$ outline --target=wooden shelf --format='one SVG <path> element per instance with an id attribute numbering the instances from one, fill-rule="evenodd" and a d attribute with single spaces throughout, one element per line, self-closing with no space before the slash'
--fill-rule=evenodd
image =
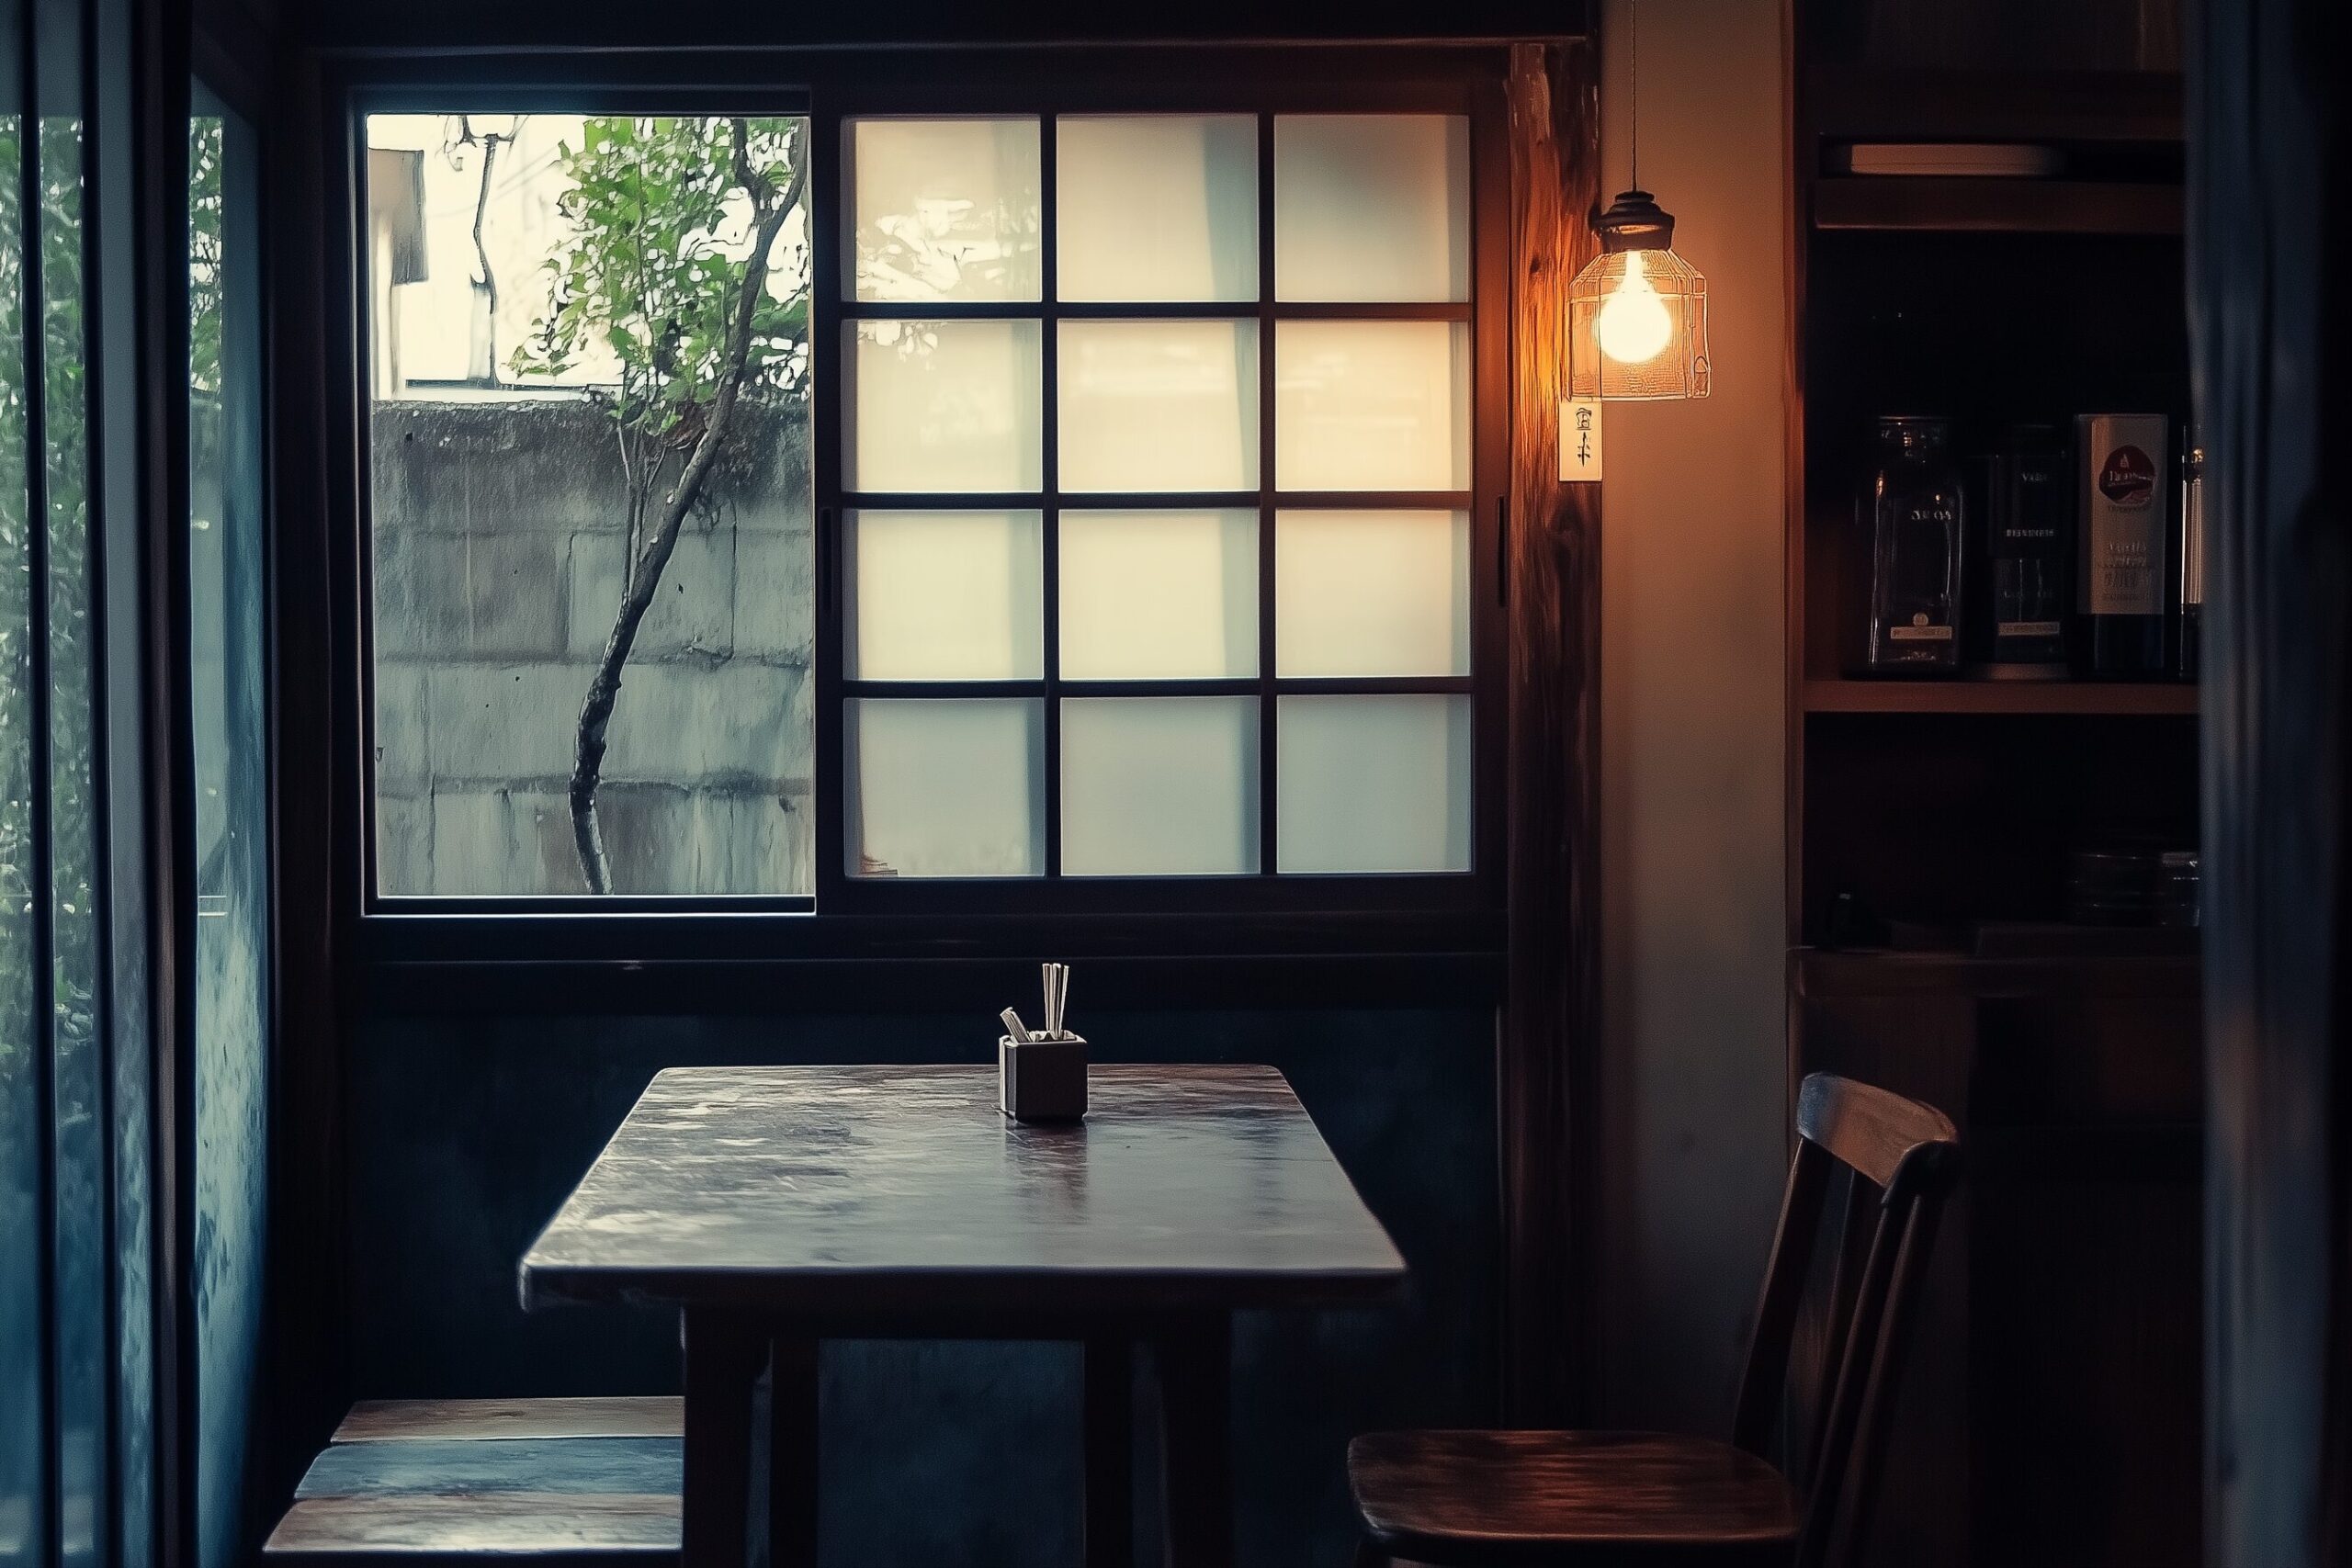
<path id="1" fill-rule="evenodd" d="M 1837 951 L 1806 947 L 1792 950 L 1790 960 L 1792 988 L 1801 998 L 1931 995 L 1984 997 L 2036 994 L 2060 988 L 2084 994 L 2191 998 L 2199 994 L 2202 961 L 2196 954 L 2108 955 L 1984 958 L 1960 952 Z"/>
<path id="2" fill-rule="evenodd" d="M 1814 226 L 1824 231 L 1915 232 L 1997 232 L 2173 237 L 2184 232 L 2184 189 L 2165 184 L 1981 177 L 1838 176 L 1823 178 L 1815 188 Z"/>
<path id="3" fill-rule="evenodd" d="M 1803 684 L 1803 706 L 1807 713 L 1985 715 L 2192 716 L 2199 711 L 2198 687 L 2187 682 L 2113 682 L 2079 681 L 1853 680 L 1808 678 Z"/>
<path id="4" fill-rule="evenodd" d="M 1808 71 L 1806 86 L 1816 134 L 1827 140 L 2015 141 L 2079 143 L 2164 143 L 2183 140 L 2183 78 L 2177 73 L 2102 72 L 1888 71 L 1848 66 L 1819 66 Z"/>

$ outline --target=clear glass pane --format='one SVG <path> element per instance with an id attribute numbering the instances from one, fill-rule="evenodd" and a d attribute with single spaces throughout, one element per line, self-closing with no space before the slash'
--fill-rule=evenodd
<path id="1" fill-rule="evenodd" d="M 371 774 L 377 891 L 399 897 L 582 896 L 596 884 L 628 896 L 807 895 L 814 890 L 810 356 L 836 347 L 806 340 L 809 258 L 804 202 L 775 213 L 753 337 L 729 337 L 754 256 L 744 242 L 754 197 L 737 176 L 732 117 L 533 114 L 369 114 L 365 124 L 372 695 Z M 636 609 L 625 652 L 585 836 L 566 787 L 580 747 L 583 702 Z M 629 604 L 632 573 L 695 447 L 707 439 L 713 457 L 644 605 Z M 809 157 L 808 120 L 780 116 L 741 122 L 753 168 L 781 174 Z M 739 363 L 750 378 L 722 427 L 668 412 L 707 408 L 715 382 Z"/>
<path id="2" fill-rule="evenodd" d="M 991 680 L 1036 678 L 1042 674 L 1042 517 L 1037 512 L 867 512 L 851 513 L 846 532 L 850 609 L 845 638 L 849 676 L 867 680 Z"/>
<path id="3" fill-rule="evenodd" d="M 1471 863 L 1472 704 L 1467 694 L 1399 695 L 1286 695 L 1277 698 L 1277 869 L 1285 873 L 1466 872 Z"/>
<path id="4" fill-rule="evenodd" d="M 1069 492 L 1144 491 L 1194 492 L 1254 489 L 1258 482 L 1258 333 L 1251 321 L 1063 321 L 1059 330 L 1059 484 Z"/>
<path id="5" fill-rule="evenodd" d="M 1258 298 L 1257 124 L 1251 115 L 1065 117 L 1057 120 L 1057 295 L 1066 301 L 1250 301 Z"/>
<path id="6" fill-rule="evenodd" d="M 1286 677 L 1459 675 L 1469 672 L 1469 520 L 1466 513 L 1436 511 L 1358 512 L 1286 511 L 1276 515 L 1277 674 Z"/>
<path id="7" fill-rule="evenodd" d="M 865 119 L 849 122 L 843 140 L 844 181 L 855 210 L 844 273 L 859 300 L 1034 301 L 1041 299 L 1039 127 L 1035 118 Z"/>
<path id="8" fill-rule="evenodd" d="M 198 1464 L 196 1562 L 204 1568 L 231 1568 L 241 1556 L 250 1424 L 261 1363 L 270 1167 L 266 1138 L 272 987 L 267 751 L 267 623 L 260 144 L 252 129 L 198 87 L 191 127 L 188 597 L 195 889 L 192 1070 L 193 1223 L 208 1255 L 194 1305 L 195 1438 Z"/>
<path id="9" fill-rule="evenodd" d="M 1467 118 L 1451 116 L 1278 116 L 1274 130 L 1275 297 L 1285 301 L 1462 302 L 1469 298 L 1469 141 Z"/>
<path id="10" fill-rule="evenodd" d="M 1099 512 L 1064 511 L 1060 520 L 1060 669 L 1064 677 L 1077 680 L 1245 677 L 1258 673 L 1257 513 L 1243 510 Z"/>
<path id="11" fill-rule="evenodd" d="M 1469 487 L 1469 338 L 1465 323 L 1418 321 L 1286 321 L 1277 324 L 1276 482 L 1287 491 L 1458 490 Z"/>
<path id="12" fill-rule="evenodd" d="M 1033 321 L 973 321 L 926 322 L 868 321 L 844 323 L 851 345 L 850 387 L 842 413 L 846 483 L 853 490 L 904 493 L 1017 492 L 1042 489 L 1042 365 L 1040 323 Z"/>
<path id="13" fill-rule="evenodd" d="M 853 699 L 846 711 L 849 826 L 847 874 L 854 876 L 1023 876 L 1042 874 L 1045 863 L 1043 794 L 1044 753 L 1042 703 L 1034 699 Z"/>
<path id="14" fill-rule="evenodd" d="M 43 1323 L 47 1209 L 42 1151 L 51 1134 L 52 1107 L 45 1102 L 36 1056 L 48 1049 L 49 1032 L 36 981 L 51 958 L 40 943 L 32 907 L 50 894 L 38 874 L 37 838 L 48 830 L 36 804 L 33 618 L 36 589 L 47 591 L 33 573 L 34 512 L 28 480 L 33 453 L 24 323 L 45 304 L 29 288 L 23 263 L 28 216 L 22 186 L 31 156 L 21 97 L 23 17 L 17 6 L 0 0 L 0 71 L 6 71 L 8 107 L 0 121 L 0 1562 L 29 1568 L 43 1561 L 51 1522 L 50 1450 L 41 1419 L 49 1352 Z"/>
<path id="15" fill-rule="evenodd" d="M 108 1458 L 106 1368 L 115 1359 L 107 1330 L 107 1158 L 112 1108 L 106 1099 L 102 955 L 98 920 L 99 845 L 93 633 L 102 623 L 91 614 L 98 587 L 90 537 L 89 342 L 85 335 L 84 133 L 78 108 L 78 32 L 73 9 L 49 6 L 39 18 L 41 88 L 39 146 L 46 399 L 37 437 L 46 470 L 51 753 L 49 811 L 51 1005 L 48 1020 L 53 1131 L 51 1284 L 60 1304 L 50 1357 L 56 1396 L 58 1482 L 64 1530 L 62 1568 L 97 1568 L 106 1540 L 76 1521 L 105 1515 Z"/>
<path id="16" fill-rule="evenodd" d="M 1253 873 L 1259 865 L 1257 700 L 1253 697 L 1176 697 L 1131 699 L 1072 698 L 1062 703 L 1062 865 L 1070 875 L 1167 875 Z"/>

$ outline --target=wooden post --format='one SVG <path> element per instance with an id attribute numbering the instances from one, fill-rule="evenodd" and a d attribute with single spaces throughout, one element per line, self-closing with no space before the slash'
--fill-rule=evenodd
<path id="1" fill-rule="evenodd" d="M 2194 373 L 2208 459 L 2209 623 L 2203 701 L 2205 989 L 2211 1101 L 2208 1141 L 2207 1559 L 2216 1568 L 2311 1568 L 2352 1561 L 2352 1058 L 2346 1052 L 2352 995 L 2352 761 L 2346 752 L 2352 693 L 2352 509 L 2341 470 L 2352 280 L 2352 138 L 2342 105 L 2343 50 L 2352 39 L 2340 0 L 2211 1 L 2191 12 L 2189 261 Z"/>
<path id="2" fill-rule="evenodd" d="M 1087 1339 L 1083 1348 L 1083 1559 L 1088 1568 L 1133 1568 L 1133 1342 L 1124 1335 L 1105 1333 Z"/>
<path id="3" fill-rule="evenodd" d="M 1230 1314 L 1208 1311 L 1156 1335 L 1153 1348 L 1159 1404 L 1164 1561 L 1168 1568 L 1232 1568 L 1234 1551 L 1230 1386 Z"/>
<path id="4" fill-rule="evenodd" d="M 818 1561 L 820 1484 L 820 1341 L 809 1334 L 778 1334 L 771 1342 L 768 1502 L 769 1568 L 814 1568 Z"/>
<path id="5" fill-rule="evenodd" d="M 682 1561 L 685 1568 L 746 1568 L 752 1387 L 766 1348 L 757 1336 L 731 1317 L 706 1309 L 689 1308 L 683 1318 L 684 1404 Z M 800 1477 L 777 1474 L 771 1485 L 791 1485 Z M 805 1556 L 791 1568 L 807 1568 Z"/>
<path id="6" fill-rule="evenodd" d="M 1600 623 L 1599 499 L 1594 487 L 1558 480 L 1558 402 L 1566 384 L 1565 329 L 1568 284 L 1598 248 L 1589 222 L 1599 197 L 1599 58 L 1596 39 L 1513 45 L 1507 85 L 1512 215 L 1510 470 L 1509 510 L 1508 978 L 1498 1059 L 1506 1258 L 1506 1416 L 1521 1423 L 1565 1423 L 1585 1413 L 1592 1320 L 1589 1258 L 1593 1235 L 1592 1065 L 1597 1055 L 1600 882 L 1597 852 Z"/>

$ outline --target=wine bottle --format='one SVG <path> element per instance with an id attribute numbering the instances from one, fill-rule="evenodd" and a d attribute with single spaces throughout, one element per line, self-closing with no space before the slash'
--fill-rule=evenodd
<path id="1" fill-rule="evenodd" d="M 1986 597 L 1990 619 L 1989 674 L 2004 677 L 2064 675 L 2067 665 L 2066 629 L 2074 551 L 2074 509 L 2070 448 L 2063 428 L 2048 424 L 2012 425 L 2001 454 L 1992 467 L 1986 534 Z"/>
<path id="2" fill-rule="evenodd" d="M 2200 677 L 2201 667 L 2205 540 L 2203 475 L 2205 454 L 2192 427 L 2184 446 L 2181 467 L 2179 518 L 2179 589 L 2180 598 L 2177 671 L 2182 680 L 2194 682 Z"/>
<path id="3" fill-rule="evenodd" d="M 2165 560 L 2168 508 L 2154 454 L 2167 454 L 2167 422 L 2164 415 L 2090 414 L 2077 416 L 2077 465 L 2079 477 L 2078 669 L 2098 677 L 2147 679 L 2162 675 L 2165 662 Z"/>
<path id="4" fill-rule="evenodd" d="M 1873 673 L 1939 674 L 1957 668 L 1960 652 L 1958 627 L 1965 512 L 1961 475 L 1949 455 L 1951 426 L 1944 419 L 1890 416 L 1877 423 L 1879 459 L 1862 503 L 1869 525 L 1871 566 L 1866 626 L 1865 669 Z"/>

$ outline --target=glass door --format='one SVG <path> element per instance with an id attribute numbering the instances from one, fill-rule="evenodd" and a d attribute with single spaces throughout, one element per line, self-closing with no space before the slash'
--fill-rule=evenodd
<path id="1" fill-rule="evenodd" d="M 265 1265 L 266 1090 L 270 1016 L 266 609 L 257 155 L 252 128 L 199 82 L 192 94 L 189 152 L 189 690 L 194 790 L 195 972 L 192 1094 L 194 1227 L 189 1269 L 194 1292 L 196 1500 L 198 1568 L 224 1568 L 242 1560 L 245 1461 L 257 1367 Z"/>
<path id="2" fill-rule="evenodd" d="M 90 14 L 78 0 L 5 0 L 0 10 L 0 1564 L 116 1562 L 112 1477 L 119 1288 L 115 1164 L 126 1134 L 114 1107 L 106 859 L 99 547 L 92 479 L 93 382 L 85 307 L 92 272 L 83 61 Z"/>

